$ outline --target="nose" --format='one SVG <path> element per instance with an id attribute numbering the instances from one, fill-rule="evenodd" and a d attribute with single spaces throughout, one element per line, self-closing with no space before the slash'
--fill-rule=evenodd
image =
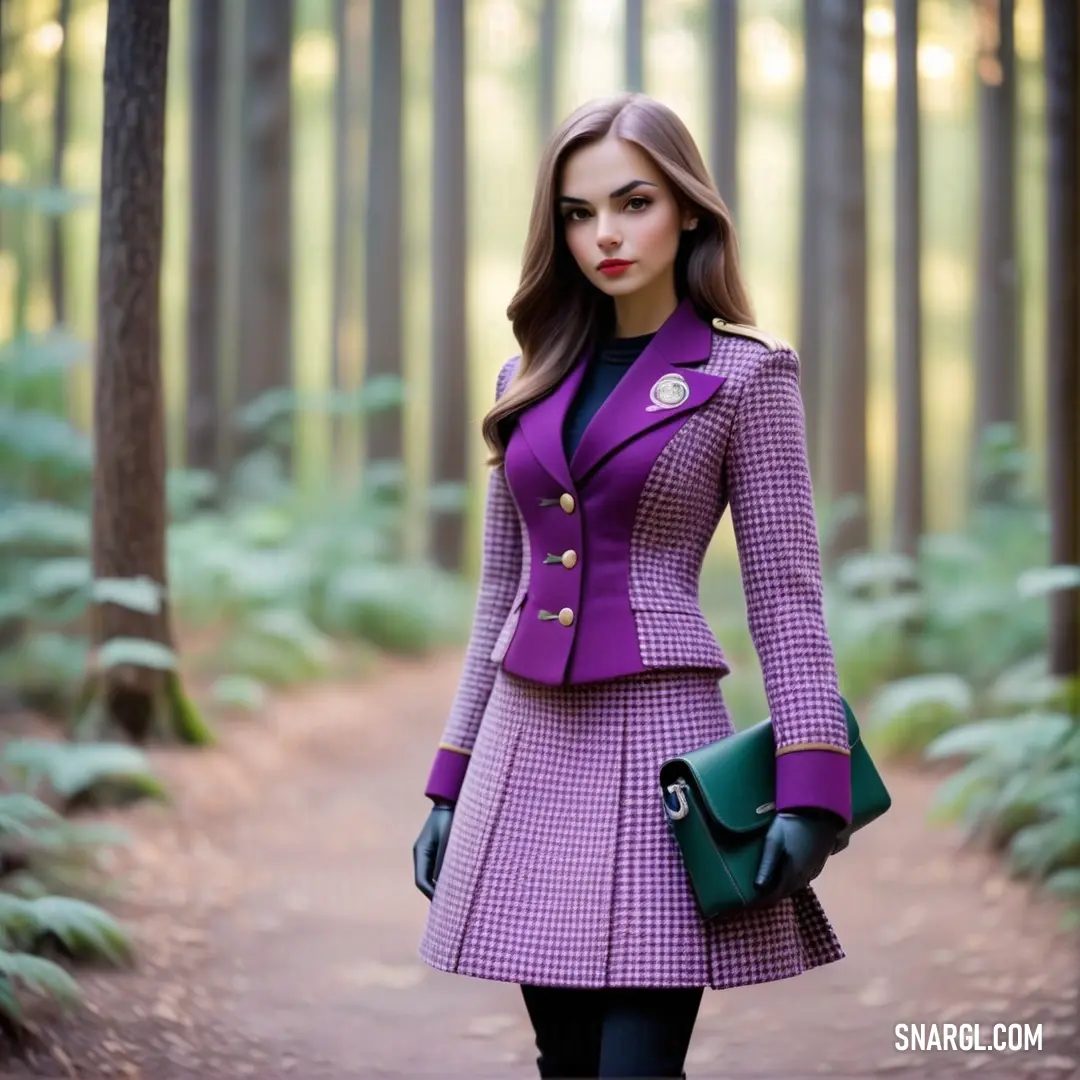
<path id="1" fill-rule="evenodd" d="M 599 215 L 597 223 L 597 246 L 606 253 L 619 246 L 621 240 L 612 218 L 604 215 Z"/>

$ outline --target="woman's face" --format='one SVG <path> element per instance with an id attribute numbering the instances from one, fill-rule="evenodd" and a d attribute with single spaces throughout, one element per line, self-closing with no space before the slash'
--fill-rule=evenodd
<path id="1" fill-rule="evenodd" d="M 574 150 L 564 162 L 557 201 L 568 247 L 585 277 L 597 288 L 616 299 L 617 310 L 634 298 L 634 306 L 644 303 L 648 307 L 675 306 L 674 267 L 682 230 L 697 224 L 689 213 L 681 212 L 671 188 L 648 156 L 639 147 L 610 135 L 597 142 Z"/>

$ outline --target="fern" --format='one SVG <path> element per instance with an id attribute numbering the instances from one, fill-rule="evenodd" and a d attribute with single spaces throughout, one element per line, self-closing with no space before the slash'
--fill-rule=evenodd
<path id="1" fill-rule="evenodd" d="M 1080 678 L 1069 679 L 1051 676 L 1048 671 L 1046 654 L 1041 652 L 1035 655 L 1026 657 L 1004 670 L 991 682 L 986 692 L 986 703 L 989 708 L 1015 713 L 1043 707 L 1070 715 L 1080 714 Z"/>
<path id="2" fill-rule="evenodd" d="M 24 636 L 13 648 L 5 652 L 0 651 L 0 685 L 16 688 L 21 701 L 52 715 L 61 715 L 68 710 L 76 698 L 80 684 L 84 678 L 89 650 L 89 641 L 81 634 L 46 630 Z"/>
<path id="3" fill-rule="evenodd" d="M 1018 831 L 1013 837 L 1009 852 L 1011 868 L 1016 874 L 1042 880 L 1055 870 L 1080 867 L 1080 816 L 1068 817 L 1063 816 L 1030 825 Z"/>
<path id="4" fill-rule="evenodd" d="M 0 893 L 0 924 L 9 947 L 13 946 L 22 951 L 36 951 L 50 935 L 61 943 L 69 955 L 76 960 L 105 960 L 117 966 L 131 961 L 133 945 L 128 935 L 118 923 L 100 907 L 82 900 L 52 895 L 29 899 Z"/>
<path id="5" fill-rule="evenodd" d="M 320 622 L 333 632 L 365 640 L 393 653 L 422 653 L 437 645 L 454 640 L 464 628 L 463 612 L 471 613 L 472 604 L 460 585 L 423 566 L 380 567 L 376 566 L 346 567 L 327 580 L 318 614 Z"/>
<path id="6" fill-rule="evenodd" d="M 1080 567 L 1045 565 L 1049 517 L 1022 482 L 1031 473 L 1030 462 L 1010 428 L 999 428 L 987 433 L 978 467 L 979 503 L 964 533 L 923 537 L 915 563 L 890 556 L 863 555 L 842 564 L 827 585 L 827 610 L 843 686 L 851 695 L 881 682 L 867 711 L 866 738 L 884 753 L 922 752 L 926 760 L 958 765 L 939 786 L 930 813 L 935 820 L 961 820 L 970 836 L 981 836 L 1004 855 L 1012 872 L 1064 893 L 1076 889 L 1080 857 L 1080 681 L 1050 678 L 1045 659 L 1048 597 L 1058 592 L 1080 588 Z"/>
<path id="7" fill-rule="evenodd" d="M 923 536 L 915 562 L 890 555 L 860 555 L 841 564 L 828 583 L 830 629 L 835 640 L 844 685 L 865 684 L 867 672 L 874 669 L 884 682 L 908 675 L 961 673 L 978 696 L 1004 671 L 1041 652 L 1045 644 L 1048 596 L 1053 592 L 1080 587 L 1080 567 L 1045 565 L 1048 517 L 1020 481 L 1031 472 L 1031 461 L 1019 445 L 1016 432 L 1004 427 L 986 435 L 978 465 L 984 492 L 993 492 L 993 498 L 981 501 L 964 533 Z"/>
<path id="8" fill-rule="evenodd" d="M 23 868 L 0 879 L 0 1020 L 11 1034 L 21 1031 L 25 1020 L 19 991 L 25 990 L 66 1006 L 78 1002 L 82 996 L 74 978 L 55 961 L 38 954 L 58 947 L 73 962 L 104 961 L 118 966 L 131 962 L 134 947 L 128 933 L 112 916 L 95 904 L 76 897 L 56 894 L 49 885 L 76 890 L 87 883 L 87 870 L 100 845 L 124 838 L 117 830 L 99 826 L 82 826 L 68 821 L 27 792 L 11 792 L 0 796 L 0 863 L 11 866 L 14 852 Z"/>
<path id="9" fill-rule="evenodd" d="M 68 392 L 70 370 L 90 357 L 92 349 L 57 327 L 43 334 L 26 333 L 27 290 L 16 289 L 13 339 L 0 345 L 0 686 L 13 689 L 21 702 L 63 701 L 85 669 L 87 650 L 84 621 L 92 587 L 89 559 L 92 446 L 90 439 L 70 422 Z M 155 783 L 145 763 L 52 743 L 14 739 L 0 753 L 0 979 L 0 1025 L 10 1037 L 25 1032 L 23 994 L 44 996 L 66 1007 L 81 1000 L 79 985 L 66 969 L 39 951 L 60 948 L 73 960 L 100 959 L 119 964 L 131 958 L 131 944 L 124 929 L 100 907 L 74 894 L 93 891 L 100 872 L 98 857 L 102 845 L 124 842 L 123 832 L 100 825 L 71 822 L 39 796 L 46 784 L 62 799 L 117 778 Z M 87 197 L 63 189 L 0 185 L 0 206 L 24 214 L 60 215 L 85 202 Z M 24 269 L 15 278 L 24 283 L 30 280 Z"/>
<path id="10" fill-rule="evenodd" d="M 1080 897 L 1080 868 L 1070 868 L 1054 872 L 1045 883 L 1046 891 L 1065 896 L 1075 896 Z"/>
<path id="11" fill-rule="evenodd" d="M 942 734 L 927 747 L 927 756 L 934 759 L 964 757 L 967 763 L 940 786 L 933 810 L 939 817 L 964 819 L 970 832 L 984 835 L 995 848 L 1007 849 L 1009 867 L 1015 875 L 1046 881 L 1054 872 L 1080 868 L 1080 725 L 1074 716 L 1043 709 L 1012 718 L 992 718 L 968 724 Z"/>
<path id="12" fill-rule="evenodd" d="M 82 1001 L 82 992 L 74 978 L 58 964 L 48 959 L 24 953 L 0 950 L 0 974 L 13 989 L 21 985 L 33 993 L 52 999 L 62 1006 L 67 1007 L 78 1004 Z M 8 1011 L 8 1016 L 15 1021 L 22 1021 L 22 1012 L 16 1003 L 14 1012 Z M 0 1007 L 10 1006 L 10 995 L 0 994 Z"/>
<path id="13" fill-rule="evenodd" d="M 256 679 L 242 675 L 230 675 L 217 678 L 211 686 L 211 694 L 214 700 L 224 706 L 254 712 L 259 710 L 266 704 L 267 692 L 265 685 Z"/>
<path id="14" fill-rule="evenodd" d="M 34 899 L 58 891 L 90 894 L 107 892 L 110 884 L 99 872 L 98 853 L 102 847 L 125 845 L 128 841 L 127 833 L 115 826 L 96 822 L 79 822 L 69 820 L 29 792 L 17 791 L 0 795 L 0 887 L 17 896 Z"/>
<path id="15" fill-rule="evenodd" d="M 993 718 L 976 721 L 948 731 L 935 739 L 926 749 L 927 759 L 938 759 L 957 755 L 982 757 L 999 762 L 1006 767 L 1016 769 L 1029 766 L 1060 746 L 1072 729 L 1073 719 L 1065 715 L 1049 713 L 1032 713 L 1022 717 L 1005 719 Z"/>
<path id="16" fill-rule="evenodd" d="M 0 1020 L 6 1021 L 3 1026 L 10 1032 L 16 1032 L 22 1029 L 24 1024 L 24 1015 L 16 988 L 10 977 L 5 974 L 0 974 Z"/>
<path id="17" fill-rule="evenodd" d="M 0 795 L 0 837 L 31 837 L 44 825 L 53 826 L 64 820 L 57 812 L 30 794 L 23 792 L 13 792 Z"/>
<path id="18" fill-rule="evenodd" d="M 921 748 L 937 736 L 970 717 L 975 704 L 974 692 L 968 683 L 957 675 L 927 674 L 902 679 L 882 687 L 867 711 L 867 738 L 886 753 L 905 752 Z"/>
<path id="19" fill-rule="evenodd" d="M 314 628 L 302 613 L 288 608 L 257 610 L 247 617 L 240 631 L 222 651 L 222 661 L 231 671 L 253 677 L 274 685 L 285 685 L 307 681 L 325 673 L 330 657 L 330 641 Z"/>
<path id="20" fill-rule="evenodd" d="M 0 517 L 0 547 L 6 555 L 14 552 L 39 556 L 47 551 L 66 553 L 80 553 L 88 551 L 90 536 L 90 521 L 87 512 L 59 505 L 42 502 L 23 502 L 7 507 Z"/>
<path id="21" fill-rule="evenodd" d="M 111 603 L 143 614 L 157 614 L 160 610 L 165 596 L 164 587 L 144 575 L 135 578 L 119 579 L 95 579 L 90 588 L 90 597 L 96 603 Z"/>
<path id="22" fill-rule="evenodd" d="M 32 791 L 36 791 L 42 783 L 47 783 L 54 793 L 67 802 L 91 795 L 95 789 L 102 788 L 163 800 L 168 798 L 166 789 L 154 775 L 148 757 L 138 748 L 120 743 L 77 744 L 36 739 L 17 739 L 9 742 L 0 756 L 0 768 Z"/>

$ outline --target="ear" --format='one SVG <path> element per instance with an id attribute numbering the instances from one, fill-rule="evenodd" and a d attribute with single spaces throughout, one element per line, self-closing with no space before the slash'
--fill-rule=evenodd
<path id="1" fill-rule="evenodd" d="M 683 223 L 682 227 L 684 231 L 693 231 L 698 226 L 698 219 L 689 215 L 684 215 Z"/>

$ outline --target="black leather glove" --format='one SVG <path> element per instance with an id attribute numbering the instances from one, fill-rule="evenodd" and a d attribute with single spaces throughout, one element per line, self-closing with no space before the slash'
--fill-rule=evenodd
<path id="1" fill-rule="evenodd" d="M 432 899 L 445 852 L 453 817 L 454 803 L 438 802 L 433 807 L 413 847 L 414 867 L 414 879 L 417 887 L 428 899 Z"/>
<path id="2" fill-rule="evenodd" d="M 754 906 L 771 906 L 809 885 L 821 872 L 829 855 L 833 852 L 845 824 L 839 816 L 828 811 L 808 808 L 804 810 L 781 812 L 776 815 L 766 834 L 764 849 L 755 882 L 759 893 Z"/>

